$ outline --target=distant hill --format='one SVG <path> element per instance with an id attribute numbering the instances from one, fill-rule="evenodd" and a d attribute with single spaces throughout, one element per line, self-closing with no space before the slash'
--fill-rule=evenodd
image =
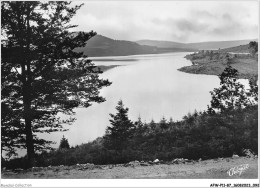
<path id="1" fill-rule="evenodd" d="M 218 50 L 218 52 L 225 53 L 229 52 L 236 53 L 250 53 L 249 48 L 249 44 L 245 45 L 242 45 L 234 47 L 228 48 L 226 48 Z"/>
<path id="2" fill-rule="evenodd" d="M 181 43 L 168 41 L 164 41 L 150 40 L 140 40 L 135 42 L 139 43 L 137 44 L 144 45 L 155 46 L 161 48 L 187 48 L 187 45 L 185 43 Z"/>
<path id="3" fill-rule="evenodd" d="M 253 40 L 246 40 L 228 41 L 212 41 L 208 42 L 190 43 L 180 43 L 168 41 L 164 41 L 148 40 L 141 40 L 137 41 L 137 43 L 143 45 L 147 45 L 159 47 L 169 48 L 173 47 L 178 48 L 187 48 L 203 50 L 210 50 L 222 48 L 228 48 L 236 46 L 249 44 L 250 41 L 258 41 L 255 39 L 251 39 Z"/>
<path id="4" fill-rule="evenodd" d="M 196 51 L 198 50 L 181 48 L 172 47 L 174 48 L 168 47 L 162 48 L 154 46 L 143 45 L 137 44 L 139 43 L 129 41 L 121 40 L 114 40 L 104 36 L 100 35 L 96 35 L 88 41 L 87 40 L 87 45 L 83 48 L 79 48 L 75 50 L 78 51 L 83 51 L 85 55 L 87 55 L 91 57 L 108 56 L 124 56 L 128 55 L 149 54 L 156 54 L 160 53 L 177 52 L 191 52 Z"/>
<path id="5" fill-rule="evenodd" d="M 130 41 L 122 40 L 116 40 L 100 35 L 96 35 L 88 41 L 85 47 L 76 49 L 76 51 L 83 51 L 85 55 L 92 57 L 109 56 L 124 56 L 128 55 L 149 54 L 154 54 L 174 52 L 192 52 L 200 50 L 214 50 L 226 48 L 230 48 L 236 46 L 247 45 L 251 41 L 257 41 L 256 39 L 250 40 L 226 41 L 214 41 L 210 42 L 190 43 L 181 43 L 169 41 L 146 40 L 142 40 L 134 42 Z M 246 49 L 239 53 L 247 53 Z M 242 51 L 242 47 L 241 48 L 236 51 Z"/>
<path id="6" fill-rule="evenodd" d="M 217 49 L 221 48 L 219 49 L 226 48 L 230 48 L 236 46 L 244 45 L 249 44 L 250 41 L 257 41 L 257 39 L 254 39 L 250 40 L 245 40 L 229 41 L 215 41 L 209 42 L 193 43 L 188 43 L 186 44 L 192 48 L 195 48 L 203 50 Z"/>

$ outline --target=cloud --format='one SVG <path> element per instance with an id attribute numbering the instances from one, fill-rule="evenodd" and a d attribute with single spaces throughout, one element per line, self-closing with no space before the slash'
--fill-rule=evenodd
<path id="1" fill-rule="evenodd" d="M 222 15 L 222 18 L 227 21 L 233 21 L 233 20 L 230 14 L 226 13 Z"/>
<path id="2" fill-rule="evenodd" d="M 192 9 L 191 14 L 193 17 L 208 18 L 213 18 L 216 16 L 211 13 L 205 10 L 193 10 Z"/>
<path id="3" fill-rule="evenodd" d="M 189 18 L 191 19 L 180 18 L 182 19 L 176 19 L 168 18 L 163 20 L 161 19 L 155 18 L 151 21 L 155 24 L 158 24 L 163 25 L 170 28 L 174 28 L 175 27 L 181 31 L 187 32 L 185 31 L 192 32 L 199 32 L 203 30 L 209 26 L 208 24 L 197 22 L 199 21 Z"/>
<path id="4" fill-rule="evenodd" d="M 211 31 L 212 31 L 212 34 L 219 35 L 226 35 L 224 36 L 234 35 L 234 32 L 241 32 L 243 30 L 243 26 L 242 28 L 241 25 L 237 23 L 233 23 L 229 25 L 225 25 L 213 28 Z"/>
<path id="5" fill-rule="evenodd" d="M 171 39 L 172 37 L 175 41 L 188 42 L 190 38 L 194 35 L 198 35 L 202 34 L 206 32 L 210 25 L 209 25 L 206 23 L 200 22 L 200 19 L 186 18 L 172 19 L 174 18 L 161 19 L 155 18 L 151 21 L 158 26 L 163 26 L 164 30 L 164 32 L 169 33 L 170 33 Z"/>
<path id="6" fill-rule="evenodd" d="M 153 1 L 142 1 L 138 2 L 134 1 L 88 1 L 79 11 L 72 22 L 79 25 L 78 30 L 93 30 L 101 34 L 115 39 L 126 40 L 139 40 L 144 39 L 163 40 L 167 40 L 179 42 L 193 42 L 219 40 L 233 40 L 257 38 L 258 34 L 258 14 L 259 10 L 258 3 L 253 1 L 240 1 L 236 2 L 212 1 L 208 2 L 204 1 Z"/>
<path id="7" fill-rule="evenodd" d="M 203 24 L 195 21 L 195 20 L 180 19 L 176 21 L 176 26 L 182 31 L 197 32 L 199 32 L 207 28 L 208 26 L 207 24 Z"/>

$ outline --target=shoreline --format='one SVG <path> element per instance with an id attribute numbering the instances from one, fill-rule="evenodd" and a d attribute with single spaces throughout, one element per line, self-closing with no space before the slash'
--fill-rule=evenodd
<path id="1" fill-rule="evenodd" d="M 219 53 L 221 54 L 216 57 L 209 57 L 209 55 L 202 55 L 198 59 L 198 54 L 189 54 L 184 57 L 186 59 L 191 61 L 192 65 L 188 66 L 184 66 L 178 69 L 178 71 L 179 71 L 192 74 L 215 75 L 216 76 L 220 75 L 228 64 L 225 59 L 226 54 L 224 53 Z M 248 79 L 257 80 L 258 74 L 257 69 L 258 71 L 258 61 L 255 59 L 249 56 L 239 56 L 231 55 L 231 64 L 229 64 L 230 65 L 234 68 L 238 70 L 239 74 L 238 75 L 238 79 Z M 218 57 L 221 56 L 223 57 Z"/>
<path id="2" fill-rule="evenodd" d="M 173 52 L 157 53 L 153 53 L 137 54 L 121 55 L 112 55 L 96 56 L 88 56 L 87 58 L 93 61 L 102 61 L 103 59 L 111 61 L 118 61 L 114 58 L 121 58 L 132 57 L 149 56 L 164 55 L 178 53 L 185 53 L 187 54 L 195 52 L 193 51 L 175 51 L 177 52 Z M 121 60 L 117 60 L 119 61 L 123 61 L 126 59 L 119 59 Z"/>
<path id="3" fill-rule="evenodd" d="M 98 65 L 95 67 L 100 69 L 100 71 L 102 71 L 103 73 L 111 69 L 121 66 L 122 65 Z"/>

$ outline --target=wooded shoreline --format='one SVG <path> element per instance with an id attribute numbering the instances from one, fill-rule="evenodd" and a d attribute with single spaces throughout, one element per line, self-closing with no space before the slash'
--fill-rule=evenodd
<path id="1" fill-rule="evenodd" d="M 238 78 L 243 79 L 248 79 L 257 80 L 258 72 L 258 60 L 257 56 L 253 56 L 249 54 L 238 54 L 224 53 L 216 51 L 201 51 L 196 53 L 190 54 L 185 56 L 186 59 L 191 61 L 193 65 L 189 66 L 185 66 L 178 69 L 178 70 L 183 72 L 195 74 L 216 75 L 217 75 L 221 74 L 227 65 L 231 65 L 233 68 L 237 69 L 239 73 Z"/>

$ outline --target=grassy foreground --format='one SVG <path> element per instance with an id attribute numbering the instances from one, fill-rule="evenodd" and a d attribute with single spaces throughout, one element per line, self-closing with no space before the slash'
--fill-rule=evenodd
<path id="1" fill-rule="evenodd" d="M 157 179 L 257 179 L 258 175 L 258 158 L 253 158 L 239 157 L 237 158 L 222 158 L 200 161 L 194 161 L 178 164 L 167 163 L 145 166 L 141 166 L 140 164 L 128 165 L 123 164 L 111 165 L 97 165 L 89 164 L 88 168 L 83 168 L 78 165 L 70 166 L 48 167 L 37 169 L 31 169 L 20 171 L 2 171 L 2 178 L 5 179 L 76 179 L 148 179 L 152 178 Z M 241 165 L 247 165 L 247 168 L 243 170 L 241 174 L 237 173 L 229 175 L 228 172 L 231 168 L 238 167 Z"/>

